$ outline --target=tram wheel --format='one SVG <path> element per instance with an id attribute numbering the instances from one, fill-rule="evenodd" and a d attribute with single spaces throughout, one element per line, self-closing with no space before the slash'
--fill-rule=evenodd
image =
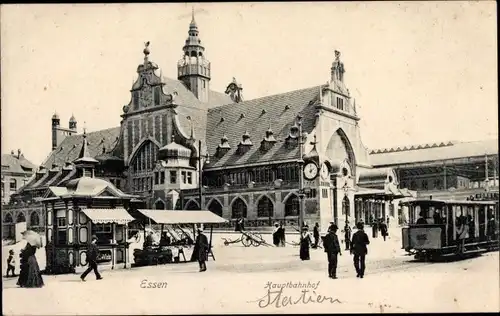
<path id="1" fill-rule="evenodd" d="M 251 238 L 247 236 L 243 236 L 241 242 L 242 240 L 242 244 L 246 247 L 250 247 L 252 244 L 252 240 Z"/>

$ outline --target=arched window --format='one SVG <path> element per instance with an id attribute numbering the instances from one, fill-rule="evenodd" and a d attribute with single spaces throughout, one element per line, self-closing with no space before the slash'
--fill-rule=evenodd
<path id="1" fill-rule="evenodd" d="M 238 198 L 233 202 L 232 207 L 232 212 L 231 217 L 234 218 L 239 218 L 241 217 L 246 218 L 247 216 L 247 206 L 244 201 L 240 198 Z"/>
<path id="2" fill-rule="evenodd" d="M 21 212 L 20 212 L 17 217 L 16 219 L 16 223 L 25 222 L 26 222 L 26 219 L 23 213 Z"/>
<path id="3" fill-rule="evenodd" d="M 165 204 L 162 200 L 158 200 L 155 204 L 155 209 L 162 210 L 166 209 L 165 208 Z"/>
<path id="4" fill-rule="evenodd" d="M 4 218 L 4 223 L 12 223 L 13 221 L 12 215 L 9 213 L 7 213 Z"/>
<path id="5" fill-rule="evenodd" d="M 157 160 L 159 150 L 158 146 L 151 141 L 147 139 L 140 147 L 135 153 L 130 163 L 130 168 L 132 179 L 133 186 L 132 191 L 135 192 L 143 192 L 147 191 L 152 190 L 152 186 L 154 173 L 153 170 L 155 168 L 155 164 Z"/>
<path id="6" fill-rule="evenodd" d="M 257 210 L 257 216 L 260 217 L 272 217 L 273 215 L 273 204 L 271 200 L 266 196 L 264 196 L 258 201 Z"/>
<path id="7" fill-rule="evenodd" d="M 209 204 L 208 209 L 208 210 L 217 215 L 222 217 L 223 213 L 223 209 L 222 205 L 218 202 L 219 201 L 215 199 Z"/>
<path id="8" fill-rule="evenodd" d="M 294 195 L 289 196 L 285 203 L 285 217 L 288 216 L 298 216 L 299 214 L 300 207 L 300 203 L 299 199 L 297 195 L 293 194 Z"/>
<path id="9" fill-rule="evenodd" d="M 30 218 L 30 226 L 39 226 L 40 224 L 40 219 L 38 213 L 35 211 L 31 213 Z"/>
<path id="10" fill-rule="evenodd" d="M 191 200 L 186 204 L 185 209 L 188 210 L 200 210 L 200 207 L 199 206 L 195 201 Z"/>

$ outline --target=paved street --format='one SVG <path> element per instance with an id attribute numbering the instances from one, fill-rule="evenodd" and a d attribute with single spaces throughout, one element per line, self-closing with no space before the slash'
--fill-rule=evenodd
<path id="1" fill-rule="evenodd" d="M 301 262 L 298 257 L 298 247 L 275 248 L 262 246 L 245 248 L 240 244 L 224 246 L 219 234 L 214 235 L 216 261 L 209 261 L 207 273 L 199 273 L 196 263 L 176 264 L 102 272 L 105 280 L 95 281 L 90 274 L 87 283 L 82 283 L 76 275 L 44 276 L 46 286 L 41 289 L 20 289 L 15 286 L 16 279 L 4 279 L 4 315 L 17 314 L 76 314 L 233 313 L 239 312 L 260 313 L 321 312 L 369 312 L 498 311 L 499 281 L 498 252 L 488 253 L 478 258 L 450 263 L 415 263 L 400 250 L 400 241 L 395 230 L 392 238 L 386 242 L 379 238 L 372 241 L 367 260 L 367 273 L 364 279 L 357 279 L 351 264 L 352 257 L 346 253 L 340 258 L 338 273 L 340 278 L 334 281 L 326 277 L 326 261 L 323 249 L 311 250 L 311 261 Z M 272 284 L 294 283 L 311 284 L 317 287 L 304 294 L 300 288 L 284 288 L 281 297 L 289 297 L 293 305 L 280 301 L 278 308 L 273 300 L 280 289 L 272 288 L 272 299 L 260 299 L 266 297 L 268 281 Z M 310 302 L 309 296 L 316 302 L 318 295 L 332 298 L 320 304 Z M 161 288 L 141 288 L 149 282 L 157 282 Z M 27 295 L 39 304 L 25 304 Z M 288 241 L 299 236 L 289 235 Z"/>

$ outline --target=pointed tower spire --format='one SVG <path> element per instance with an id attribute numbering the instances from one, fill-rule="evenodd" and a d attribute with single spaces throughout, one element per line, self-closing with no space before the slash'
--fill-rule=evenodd
<path id="1" fill-rule="evenodd" d="M 87 176 L 94 177 L 94 171 L 95 167 L 99 162 L 92 157 L 89 152 L 89 148 L 87 139 L 86 128 L 84 128 L 84 131 L 82 143 L 82 147 L 79 154 L 77 159 L 73 163 L 75 164 L 76 168 L 80 170 L 79 175 L 82 177 Z"/>
<path id="2" fill-rule="evenodd" d="M 194 6 L 192 9 L 192 19 L 189 25 L 188 36 L 183 47 L 183 58 L 178 61 L 178 80 L 182 81 L 187 88 L 202 102 L 208 102 L 209 83 L 211 78 L 210 69 L 210 62 L 205 57 L 205 49 L 199 36 L 198 26 L 197 25 L 194 14 Z"/>

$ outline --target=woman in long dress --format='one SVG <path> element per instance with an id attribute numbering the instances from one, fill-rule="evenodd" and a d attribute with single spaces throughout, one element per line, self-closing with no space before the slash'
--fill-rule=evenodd
<path id="1" fill-rule="evenodd" d="M 300 242 L 300 259 L 303 260 L 310 260 L 310 245 L 312 240 L 309 232 L 307 227 L 303 227 Z"/>
<path id="2" fill-rule="evenodd" d="M 281 236 L 280 235 L 280 231 L 279 224 L 277 223 L 275 223 L 275 227 L 273 233 L 273 244 L 277 247 L 279 247 L 280 243 Z"/>
<path id="3" fill-rule="evenodd" d="M 32 246 L 31 244 L 27 243 L 26 247 L 22 251 L 20 255 L 21 259 L 21 269 L 19 277 L 17 284 L 21 287 L 30 288 L 39 288 L 44 286 L 44 284 L 36 257 L 36 247 Z"/>

